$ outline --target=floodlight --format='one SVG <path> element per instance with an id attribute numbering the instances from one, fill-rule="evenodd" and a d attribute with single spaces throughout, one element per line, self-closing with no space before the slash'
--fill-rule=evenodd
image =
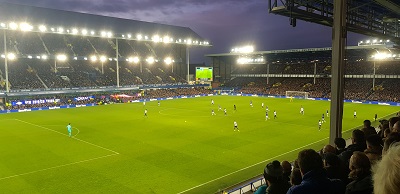
<path id="1" fill-rule="evenodd" d="M 93 31 L 89 32 L 92 34 L 90 35 L 95 35 L 95 32 Z"/>
<path id="2" fill-rule="evenodd" d="M 389 38 L 387 41 L 386 39 L 386 42 L 390 42 Z"/>
<path id="3" fill-rule="evenodd" d="M 107 34 L 108 33 L 104 31 L 100 31 L 102 32 L 100 33 L 102 37 L 105 37 Z"/>
<path id="4" fill-rule="evenodd" d="M 155 42 L 159 42 L 160 41 L 160 37 L 157 35 L 156 35 L 152 37 L 152 40 Z"/>
<path id="5" fill-rule="evenodd" d="M 113 33 L 112 35 L 112 32 L 107 32 L 107 37 L 110 37 L 108 38 L 112 37 Z"/>
<path id="6" fill-rule="evenodd" d="M 109 61 L 112 61 L 112 58 L 109 58 Z"/>
<path id="7" fill-rule="evenodd" d="M 28 58 L 30 59 L 34 58 L 30 55 L 28 55 Z"/>
<path id="8" fill-rule="evenodd" d="M 57 55 L 56 58 L 58 61 L 65 61 L 67 58 L 67 56 L 63 54 L 59 54 L 61 55 Z"/>
<path id="9" fill-rule="evenodd" d="M 130 38 L 131 38 L 131 34 L 127 34 L 127 37 Z"/>
<path id="10" fill-rule="evenodd" d="M 147 63 L 149 64 L 153 64 L 155 61 L 154 57 L 148 57 L 146 60 Z"/>
<path id="11" fill-rule="evenodd" d="M 168 36 L 164 36 L 163 41 L 165 43 L 169 43 L 170 39 Z"/>
<path id="12" fill-rule="evenodd" d="M 2 53 L 1 58 L 5 58 L 5 55 L 3 54 Z"/>
<path id="13" fill-rule="evenodd" d="M 63 33 L 64 31 L 65 30 L 61 27 L 59 27 L 58 30 L 59 33 Z"/>
<path id="14" fill-rule="evenodd" d="M 185 42 L 188 44 L 192 44 L 192 40 L 190 39 L 189 39 Z"/>
<path id="15" fill-rule="evenodd" d="M 177 41 L 182 42 L 182 40 L 180 39 Z"/>
<path id="16" fill-rule="evenodd" d="M 29 24 L 25 22 L 21 23 L 20 22 L 20 27 L 21 31 L 31 31 L 33 28 L 34 27 Z"/>
<path id="17" fill-rule="evenodd" d="M 107 59 L 108 58 L 104 56 L 100 56 L 100 60 L 101 62 L 105 62 Z"/>
<path id="18" fill-rule="evenodd" d="M 172 57 L 169 57 L 165 58 L 164 62 L 168 65 L 169 65 L 174 61 L 170 58 Z"/>
<path id="19" fill-rule="evenodd" d="M 363 43 L 363 41 L 360 41 L 360 43 Z"/>
<path id="20" fill-rule="evenodd" d="M 76 57 L 72 58 L 75 60 L 78 60 L 78 58 Z"/>
<path id="21" fill-rule="evenodd" d="M 122 34 L 122 38 L 125 38 L 125 36 L 126 35 Z"/>
<path id="22" fill-rule="evenodd" d="M 374 41 L 373 39 L 373 43 L 376 43 L 377 42 L 376 38 Z"/>
<path id="23" fill-rule="evenodd" d="M 39 28 L 40 31 L 43 32 L 47 31 L 47 29 L 45 25 L 40 25 Z"/>
<path id="24" fill-rule="evenodd" d="M 365 42 L 369 44 L 370 42 L 370 40 L 368 40 Z"/>
<path id="25" fill-rule="evenodd" d="M 383 42 L 383 40 L 380 40 L 380 42 Z"/>
<path id="26" fill-rule="evenodd" d="M 97 56 L 91 56 L 90 59 L 92 62 L 96 62 L 97 60 Z"/>
<path id="27" fill-rule="evenodd" d="M 56 30 L 53 28 L 51 28 L 51 31 L 54 32 Z"/>
<path id="28" fill-rule="evenodd" d="M 3 29 L 4 27 L 5 29 L 6 25 L 5 23 L 1 23 L 0 25 Z"/>
<path id="29" fill-rule="evenodd" d="M 137 40 L 142 40 L 142 38 L 143 38 L 141 34 L 138 34 L 136 37 Z"/>
<path id="30" fill-rule="evenodd" d="M 133 57 L 133 58 L 132 62 L 135 63 L 139 63 L 140 60 L 139 57 Z"/>
<path id="31" fill-rule="evenodd" d="M 81 35 L 87 35 L 88 31 L 86 29 L 82 29 L 81 33 L 83 34 Z"/>
<path id="32" fill-rule="evenodd" d="M 72 28 L 72 34 L 77 34 L 78 33 L 78 29 L 74 28 L 73 30 Z"/>
<path id="33" fill-rule="evenodd" d="M 13 53 L 9 53 L 7 56 L 7 57 L 9 60 L 13 60 L 16 59 L 16 55 Z"/>
<path id="34" fill-rule="evenodd" d="M 145 36 L 145 40 L 148 40 L 148 36 Z"/>
<path id="35" fill-rule="evenodd" d="M 48 58 L 48 56 L 47 55 L 43 55 L 40 57 L 44 60 L 47 60 Z"/>
<path id="36" fill-rule="evenodd" d="M 15 30 L 19 27 L 18 26 L 15 22 L 11 22 L 10 24 L 9 22 L 9 27 L 11 30 Z"/>
<path id="37" fill-rule="evenodd" d="M 86 57 L 84 57 L 84 60 L 88 60 L 88 58 Z"/>

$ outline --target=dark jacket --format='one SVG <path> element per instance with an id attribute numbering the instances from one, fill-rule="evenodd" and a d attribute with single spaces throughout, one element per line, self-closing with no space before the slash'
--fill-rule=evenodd
<path id="1" fill-rule="evenodd" d="M 286 181 L 284 180 L 280 180 L 279 182 L 271 184 L 266 190 L 266 194 L 286 194 L 289 188 L 290 188 L 290 184 Z"/>
<path id="2" fill-rule="evenodd" d="M 372 194 L 373 192 L 373 185 L 372 178 L 371 174 L 370 174 L 363 177 L 358 178 L 355 180 L 349 183 L 346 187 L 346 194 Z"/>
<path id="3" fill-rule="evenodd" d="M 348 162 L 350 158 L 353 154 L 354 151 L 358 151 L 363 152 L 366 148 L 367 147 L 365 143 L 363 144 L 352 144 L 347 147 L 346 151 L 342 152 L 339 156 L 339 158 L 344 162 L 342 163 L 346 166 L 348 166 Z"/>
<path id="4" fill-rule="evenodd" d="M 327 178 L 327 175 L 324 169 L 321 169 L 317 170 L 313 170 L 304 174 L 303 179 L 300 185 L 297 185 L 292 187 L 288 190 L 287 194 L 343 194 L 345 190 L 344 184 L 340 180 Z"/>

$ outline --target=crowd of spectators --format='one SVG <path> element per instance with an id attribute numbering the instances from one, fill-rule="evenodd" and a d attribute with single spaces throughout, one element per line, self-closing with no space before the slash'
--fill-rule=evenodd
<path id="1" fill-rule="evenodd" d="M 358 129 L 353 130 L 351 138 L 351 143 L 346 148 L 346 141 L 342 138 L 336 138 L 333 145 L 327 145 L 318 151 L 311 149 L 306 149 L 299 152 L 296 160 L 291 164 L 286 161 L 280 162 L 276 160 L 267 164 L 263 171 L 263 175 L 267 184 L 260 187 L 254 192 L 257 194 L 265 193 L 272 194 L 370 194 L 391 194 L 400 193 L 400 165 L 398 165 L 400 160 L 400 117 L 398 115 L 388 120 L 381 120 L 378 128 L 373 128 L 369 120 L 365 120 L 362 130 Z"/>

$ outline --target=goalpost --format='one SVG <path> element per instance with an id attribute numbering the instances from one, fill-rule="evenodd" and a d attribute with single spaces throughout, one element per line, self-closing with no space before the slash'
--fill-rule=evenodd
<path id="1" fill-rule="evenodd" d="M 286 97 L 295 97 L 307 99 L 308 97 L 309 92 L 299 91 L 286 91 Z"/>

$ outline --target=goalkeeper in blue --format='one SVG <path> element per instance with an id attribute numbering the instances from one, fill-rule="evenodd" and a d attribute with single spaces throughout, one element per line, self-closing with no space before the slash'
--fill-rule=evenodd
<path id="1" fill-rule="evenodd" d="M 72 127 L 70 123 L 67 125 L 67 130 L 70 138 L 71 136 L 72 138 Z"/>

